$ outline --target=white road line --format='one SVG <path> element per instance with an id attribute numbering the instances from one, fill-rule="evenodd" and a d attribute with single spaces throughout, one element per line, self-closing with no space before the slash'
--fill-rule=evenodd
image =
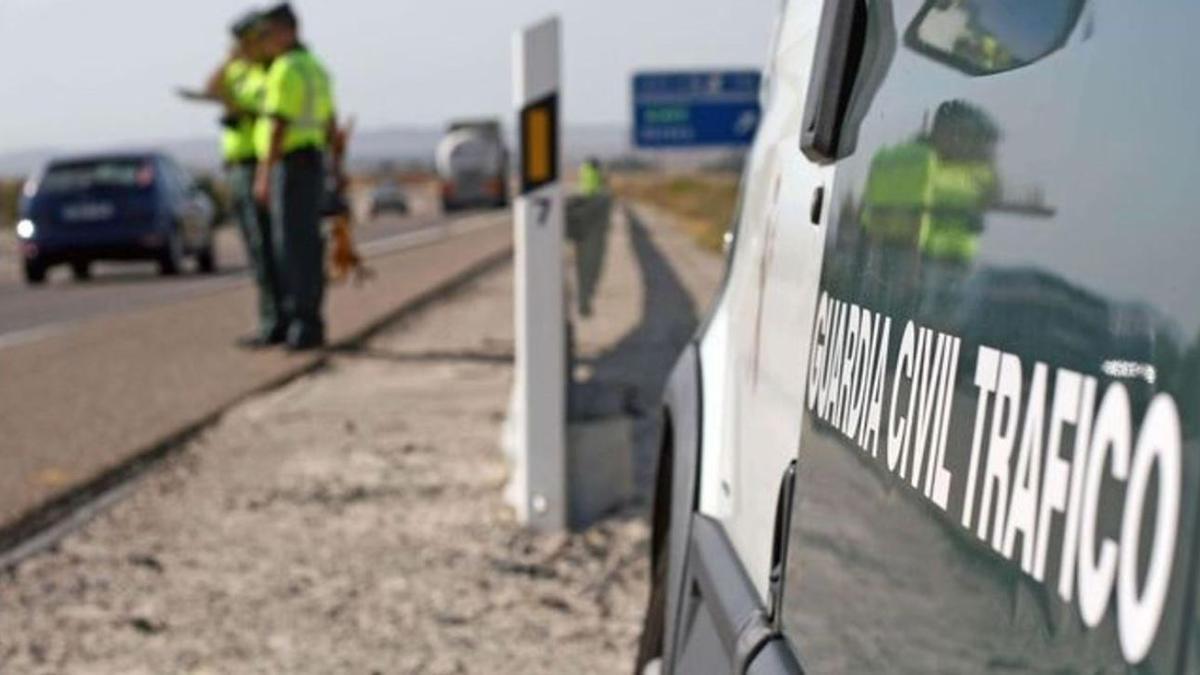
<path id="1" fill-rule="evenodd" d="M 442 224 L 363 243 L 359 246 L 363 253 L 372 256 L 377 256 L 417 247 L 476 232 L 499 224 L 508 214 L 486 213 L 459 218 Z M 86 319 L 60 322 L 0 334 L 0 350 L 31 343 L 68 332 Z M 217 292 L 248 282 L 248 277 L 243 276 L 216 282 L 203 288 L 206 293 Z M 179 299 L 188 299 L 196 296 L 189 295 Z M 100 315 L 92 318 L 102 318 L 109 315 Z"/>
<path id="2" fill-rule="evenodd" d="M 499 214 L 490 213 L 469 216 L 443 224 L 364 243 L 359 248 L 365 253 L 378 255 L 431 243 L 467 234 L 498 225 L 502 219 Z"/>
<path id="3" fill-rule="evenodd" d="M 0 349 L 8 348 L 41 340 L 51 336 L 67 332 L 70 327 L 76 322 L 69 321 L 51 324 L 0 334 Z"/>

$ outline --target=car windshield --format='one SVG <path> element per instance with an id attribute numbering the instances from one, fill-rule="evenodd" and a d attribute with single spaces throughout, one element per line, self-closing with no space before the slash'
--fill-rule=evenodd
<path id="1" fill-rule="evenodd" d="M 153 165 L 150 161 L 138 159 L 110 159 L 68 163 L 52 165 L 42 178 L 38 191 L 42 194 L 58 194 L 87 191 L 97 189 L 136 190 L 145 190 L 153 185 L 155 174 Z"/>

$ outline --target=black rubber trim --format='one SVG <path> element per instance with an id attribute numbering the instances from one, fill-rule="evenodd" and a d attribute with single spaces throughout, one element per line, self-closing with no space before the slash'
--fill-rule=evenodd
<path id="1" fill-rule="evenodd" d="M 745 672 L 749 675 L 802 675 L 804 671 L 786 640 L 778 637 L 771 640 L 762 646 Z"/>
<path id="2" fill-rule="evenodd" d="M 672 441 L 670 450 L 672 466 L 671 475 L 669 528 L 667 546 L 667 595 L 665 605 L 664 651 L 663 656 L 664 672 L 673 672 L 685 599 L 685 570 L 691 536 L 692 516 L 698 506 L 698 479 L 701 447 L 700 440 L 702 417 L 702 374 L 698 348 L 694 342 L 688 344 L 673 369 L 664 394 L 666 410 L 671 419 Z"/>
<path id="3" fill-rule="evenodd" d="M 738 639 L 733 653 L 732 666 L 732 671 L 738 675 L 745 675 L 764 647 L 770 642 L 777 637 L 766 620 L 763 612 L 757 612 L 746 617 L 738 633 Z"/>
<path id="4" fill-rule="evenodd" d="M 781 481 L 775 514 L 775 526 L 773 537 L 769 583 L 769 598 L 768 617 L 773 631 L 778 632 L 782 631 L 782 607 L 786 582 L 786 571 L 788 550 L 795 499 L 797 463 L 794 459 L 788 466 Z"/>
<path id="5" fill-rule="evenodd" d="M 841 132 L 863 54 L 867 15 L 863 0 L 826 0 L 819 25 L 815 57 L 808 89 L 800 139 L 800 150 L 812 161 L 819 164 L 829 164 L 840 158 L 839 149 Z"/>
<path id="6" fill-rule="evenodd" d="M 720 524 L 706 516 L 696 514 L 693 520 L 689 568 L 698 585 L 707 611 L 712 618 L 726 652 L 732 656 L 731 671 L 741 674 L 757 651 L 773 637 L 765 616 L 765 610 L 758 598 L 757 592 L 737 557 Z"/>

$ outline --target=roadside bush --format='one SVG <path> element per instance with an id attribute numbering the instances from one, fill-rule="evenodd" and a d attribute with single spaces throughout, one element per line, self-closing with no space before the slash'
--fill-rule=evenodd
<path id="1" fill-rule="evenodd" d="M 14 179 L 0 179 L 0 227 L 12 228 L 18 219 L 18 208 L 23 181 Z"/>
<path id="2" fill-rule="evenodd" d="M 727 172 L 668 174 L 653 172 L 614 172 L 611 182 L 614 192 L 621 198 L 647 203 L 677 216 L 699 244 L 710 251 L 721 252 L 724 246 L 724 238 L 732 222 L 738 199 L 739 179 L 738 174 Z"/>

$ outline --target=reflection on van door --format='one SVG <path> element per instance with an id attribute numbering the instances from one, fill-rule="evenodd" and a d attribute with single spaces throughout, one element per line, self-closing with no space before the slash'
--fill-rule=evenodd
<path id="1" fill-rule="evenodd" d="M 1195 155 L 1200 143 L 1194 112 L 1200 99 L 1191 69 L 1200 6 L 1183 0 L 1136 4 L 1107 1 L 892 0 L 895 28 L 903 38 L 868 108 L 846 121 L 857 144 L 824 149 L 836 172 L 802 413 L 801 447 L 784 620 L 786 637 L 809 672 L 1109 671 L 1137 665 L 1149 672 L 1179 672 L 1188 634 L 1200 447 L 1200 309 L 1193 290 L 1200 286 L 1200 229 L 1195 227 Z"/>

